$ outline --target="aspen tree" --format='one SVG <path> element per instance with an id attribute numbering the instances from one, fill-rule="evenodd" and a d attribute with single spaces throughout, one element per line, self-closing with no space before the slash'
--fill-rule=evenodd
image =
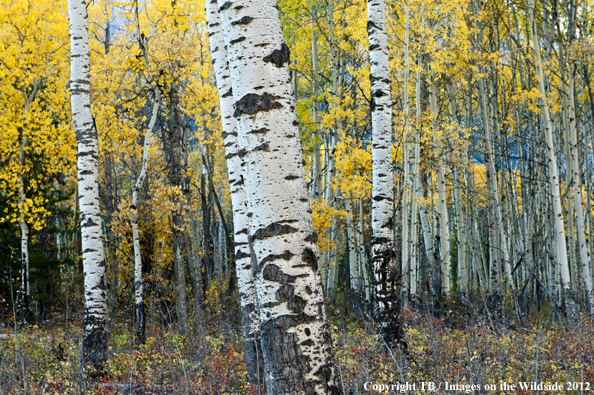
<path id="1" fill-rule="evenodd" d="M 18 176 L 18 202 L 20 210 L 19 221 L 21 232 L 21 291 L 23 300 L 22 311 L 22 322 L 24 328 L 30 325 L 30 293 L 29 270 L 29 227 L 26 220 L 24 212 L 25 210 L 25 192 L 23 175 L 21 171 Z M 19 156 L 20 168 L 25 169 L 25 150 L 28 144 L 28 136 L 25 134 L 23 138 L 23 142 L 20 148 Z"/>
<path id="2" fill-rule="evenodd" d="M 145 344 L 145 326 L 146 322 L 145 315 L 145 306 L 143 298 L 142 259 L 140 244 L 140 239 L 138 227 L 138 220 L 137 213 L 139 194 L 143 186 L 146 177 L 148 165 L 150 142 L 151 135 L 157 118 L 161 98 L 159 88 L 155 87 L 153 90 L 155 98 L 150 121 L 145 134 L 143 146 L 142 163 L 141 171 L 133 188 L 133 201 L 131 207 L 131 223 L 133 235 L 134 259 L 135 259 L 134 274 L 135 310 L 137 324 L 136 328 L 137 342 L 141 344 Z"/>
<path id="3" fill-rule="evenodd" d="M 29 137 L 24 128 L 22 143 L 19 152 L 19 163 L 22 171 L 18 173 L 18 193 L 19 215 L 19 224 L 21 231 L 21 291 L 23 300 L 22 309 L 22 323 L 25 328 L 30 325 L 30 304 L 31 300 L 30 291 L 30 273 L 29 240 L 30 232 L 25 213 L 26 209 L 25 192 L 25 184 L 23 174 L 26 165 L 25 160 L 25 151 L 29 144 Z M 39 81 L 34 85 L 30 94 L 25 90 L 23 93 L 25 100 L 25 104 L 24 119 L 28 115 L 30 105 L 38 90 Z"/>
<path id="4" fill-rule="evenodd" d="M 227 51 L 239 141 L 246 162 L 245 183 L 249 222 L 248 239 L 260 316 L 261 340 L 266 371 L 267 393 L 272 394 L 340 394 L 330 332 L 326 317 L 321 279 L 318 269 L 315 243 L 317 239 L 313 227 L 304 172 L 289 64 L 289 50 L 283 39 L 278 9 L 274 0 L 238 0 L 233 2 L 220 0 L 219 7 Z"/>
<path id="5" fill-rule="evenodd" d="M 360 280 L 361 276 L 358 268 L 357 249 L 355 230 L 355 225 L 353 219 L 353 214 L 352 193 L 344 197 L 345 204 L 346 216 L 346 225 L 347 239 L 348 255 L 350 282 L 351 292 L 353 296 L 353 307 L 359 320 L 361 317 L 359 303 L 359 296 L 361 292 Z"/>
<path id="6" fill-rule="evenodd" d="M 409 146 L 407 142 L 409 127 L 409 76 L 410 72 L 409 67 L 409 15 L 408 0 L 405 0 L 405 32 L 404 55 L 405 70 L 404 73 L 404 90 L 403 94 L 404 108 L 404 142 L 403 150 L 404 156 L 403 163 L 404 169 L 403 192 L 402 203 L 403 207 L 402 214 L 402 255 L 401 259 L 402 265 L 402 274 L 403 278 L 402 283 L 402 306 L 407 308 L 410 289 L 412 288 L 410 272 L 410 268 L 411 260 L 409 256 L 409 238 L 410 220 L 408 207 L 409 203 L 410 175 L 409 174 Z"/>
<path id="7" fill-rule="evenodd" d="M 414 167 L 415 187 L 416 200 L 424 199 L 427 191 L 426 182 L 426 173 L 422 174 L 420 169 L 421 157 L 420 143 L 421 137 L 421 130 L 420 121 L 423 109 L 421 94 L 424 89 L 424 83 L 422 71 L 422 62 L 423 56 L 419 54 L 418 66 L 416 76 L 416 123 L 417 125 L 415 141 Z M 433 237 L 431 232 L 429 214 L 427 209 L 422 202 L 419 206 L 419 214 L 421 226 L 421 230 L 423 234 L 423 242 L 428 263 L 426 268 L 421 271 L 429 277 L 423 280 L 422 288 L 428 285 L 432 297 L 436 296 L 437 291 L 434 286 L 434 277 L 436 277 L 435 268 L 437 268 L 436 253 L 434 246 Z"/>
<path id="8" fill-rule="evenodd" d="M 98 177 L 98 142 L 97 131 L 90 107 L 90 78 L 89 45 L 87 21 L 87 5 L 85 0 L 68 0 L 68 6 L 70 21 L 71 53 L 71 82 L 70 86 L 72 113 L 78 145 L 78 159 L 77 163 L 78 179 L 78 200 L 80 207 L 81 242 L 84 273 L 85 302 L 84 335 L 82 350 L 82 364 L 86 365 L 89 361 L 97 374 L 104 371 L 108 349 L 106 288 L 105 269 L 106 265 L 104 251 L 99 202 Z"/>
<path id="9" fill-rule="evenodd" d="M 318 36 L 315 28 L 316 22 L 316 16 L 318 7 L 317 2 L 310 7 L 311 29 L 311 45 L 312 51 L 311 55 L 313 90 L 313 97 L 312 118 L 314 131 L 313 135 L 315 140 L 314 142 L 313 165 L 313 176 L 311 179 L 311 199 L 315 199 L 319 200 L 323 197 L 322 182 L 321 146 L 319 132 L 320 127 L 319 122 L 319 105 L 318 101 L 319 89 L 318 47 Z"/>
<path id="10" fill-rule="evenodd" d="M 384 0 L 368 0 L 367 5 L 368 16 L 367 29 L 369 41 L 371 95 L 372 153 L 373 178 L 372 193 L 372 254 L 375 282 L 375 302 L 374 311 L 380 335 L 388 342 L 392 342 L 400 338 L 398 292 L 393 220 L 394 207 L 393 186 L 391 109 L 391 95 L 386 22 L 386 9 Z"/>
<path id="11" fill-rule="evenodd" d="M 503 265 L 507 282 L 506 286 L 515 294 L 515 287 L 512 275 L 505 231 L 503 223 L 503 218 L 497 182 L 497 173 L 494 162 L 493 139 L 491 129 L 491 122 L 489 118 L 488 111 L 487 96 L 484 81 L 484 79 L 480 79 L 478 84 L 479 100 L 481 100 L 481 104 L 485 133 L 486 155 L 486 166 L 488 166 L 488 174 L 491 174 L 487 181 L 489 185 L 492 196 L 492 206 L 494 210 L 496 224 L 493 224 L 499 231 L 497 235 L 493 229 L 494 238 L 499 238 L 499 244 L 495 245 L 500 249 L 503 256 Z M 494 256 L 493 262 L 497 271 L 497 276 L 500 277 L 500 270 L 501 266 Z M 493 247 L 492 251 L 497 255 L 497 251 Z M 494 241 L 490 240 L 492 246 Z"/>
<path id="12" fill-rule="evenodd" d="M 581 266 L 581 272 L 586 294 L 586 301 L 591 311 L 594 311 L 594 293 L 592 275 L 589 268 L 588 252 L 587 250 L 583 204 L 580 155 L 579 150 L 578 127 L 576 107 L 576 90 L 575 81 L 576 71 L 575 60 L 570 58 L 566 54 L 566 59 L 560 59 L 560 67 L 563 72 L 563 62 L 567 60 L 569 64 L 568 69 L 567 97 L 568 101 L 567 109 L 566 124 L 569 128 L 571 155 L 567 155 L 567 159 L 571 157 L 571 173 L 573 184 L 573 198 L 576 221 L 577 243 L 578 241 L 577 249 L 579 257 L 579 262 L 576 262 L 576 266 Z M 569 44 L 573 43 L 575 24 L 577 18 L 575 5 L 570 5 L 570 18 L 569 23 L 570 27 L 568 31 L 569 39 Z M 559 33 L 559 38 L 561 42 L 561 33 L 558 18 L 557 25 Z M 580 289 L 580 284 L 578 284 L 576 289 Z M 562 45 L 559 49 L 563 49 Z"/>
<path id="13" fill-rule="evenodd" d="M 575 321 L 576 307 L 571 282 L 567 257 L 567 251 L 564 221 L 560 191 L 560 186 L 559 173 L 553 137 L 552 124 L 547 102 L 547 94 L 545 86 L 545 81 L 540 50 L 539 38 L 534 17 L 535 0 L 528 0 L 528 13 L 532 46 L 535 58 L 537 84 L 540 95 L 540 102 L 543 120 L 543 131 L 545 139 L 545 146 L 548 157 L 549 176 L 551 191 L 551 196 L 554 213 L 555 241 L 556 241 L 556 256 L 560 273 L 561 285 L 563 294 L 567 308 L 567 314 L 570 321 Z"/>
<path id="14" fill-rule="evenodd" d="M 569 108 L 568 108 L 570 120 L 571 148 L 572 170 L 574 201 L 574 207 L 576 216 L 579 259 L 587 298 L 587 302 L 592 312 L 594 308 L 594 291 L 592 281 L 592 275 L 589 268 L 584 219 L 581 174 L 581 166 L 578 144 L 578 131 L 576 119 L 577 117 L 575 103 L 575 66 L 571 64 L 569 70 Z"/>
<path id="15" fill-rule="evenodd" d="M 363 220 L 364 216 L 363 209 L 363 200 L 360 196 L 358 205 L 359 209 L 358 228 L 359 236 L 358 240 L 359 244 L 359 266 L 360 280 L 363 291 L 363 296 L 366 302 L 370 301 L 369 277 L 368 273 L 367 264 L 368 260 L 365 251 L 363 234 L 364 232 L 364 227 Z"/>
<path id="16" fill-rule="evenodd" d="M 445 176 L 445 170 L 444 155 L 440 155 L 437 173 L 438 205 L 438 210 L 440 234 L 440 246 L 439 250 L 441 258 L 441 293 L 443 297 L 447 299 L 450 293 L 450 268 L 451 264 L 450 253 L 450 239 L 448 215 L 447 204 L 447 188 Z M 439 129 L 437 119 L 438 115 L 437 98 L 437 87 L 435 81 L 435 77 L 431 75 L 430 94 L 430 105 L 432 126 L 434 135 L 437 135 Z"/>
<path id="17" fill-rule="evenodd" d="M 207 0 L 206 4 L 209 39 L 209 43 L 219 97 L 227 166 L 229 180 L 233 214 L 236 271 L 240 302 L 241 314 L 245 345 L 245 357 L 249 380 L 254 383 L 258 383 L 259 363 L 262 354 L 258 314 L 256 303 L 255 292 L 248 240 L 248 223 L 245 188 L 245 176 L 241 161 L 241 154 L 238 142 L 238 132 L 233 112 L 234 99 L 230 76 L 226 49 L 217 1 Z"/>

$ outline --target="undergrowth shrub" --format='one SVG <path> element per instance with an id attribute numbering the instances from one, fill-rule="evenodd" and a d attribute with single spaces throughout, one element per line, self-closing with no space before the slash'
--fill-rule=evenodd
<path id="1" fill-rule="evenodd" d="M 482 384 L 517 383 L 521 381 L 554 382 L 594 382 L 594 326 L 590 318 L 584 317 L 578 326 L 567 331 L 549 323 L 542 325 L 535 318 L 525 317 L 521 326 L 501 325 L 493 321 L 471 319 L 464 326 L 445 315 L 435 316 L 405 309 L 402 315 L 405 326 L 406 349 L 396 346 L 390 348 L 374 333 L 371 325 L 331 319 L 336 359 L 345 395 L 367 394 L 372 395 L 398 393 L 365 390 L 365 384 L 391 384 L 401 382 L 417 383 L 422 381 L 439 383 Z M 222 327 L 200 325 L 196 317 L 190 330 L 182 336 L 171 326 L 148 326 L 146 344 L 137 346 L 128 325 L 115 325 L 111 328 L 109 373 L 100 380 L 85 380 L 79 366 L 82 331 L 71 326 L 51 328 L 30 327 L 0 341 L 0 394 L 181 394 L 217 395 L 230 394 L 264 394 L 264 390 L 248 384 L 243 351 L 243 340 L 238 329 L 223 323 L 222 317 L 211 317 L 211 323 L 222 322 Z M 473 393 L 487 393 L 482 389 Z"/>

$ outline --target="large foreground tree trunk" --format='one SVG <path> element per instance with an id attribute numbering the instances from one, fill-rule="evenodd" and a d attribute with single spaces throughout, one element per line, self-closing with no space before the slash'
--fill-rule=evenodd
<path id="1" fill-rule="evenodd" d="M 245 189 L 248 203 L 249 239 L 258 306 L 268 394 L 339 394 L 338 377 L 333 354 L 330 331 L 326 316 L 321 279 L 318 269 L 316 247 L 317 236 L 314 232 L 303 165 L 303 159 L 296 119 L 289 61 L 289 51 L 283 39 L 278 9 L 274 0 L 238 0 L 232 3 L 219 1 L 228 55 L 240 143 L 246 164 Z"/>
<path id="2" fill-rule="evenodd" d="M 80 208 L 81 242 L 84 277 L 85 301 L 84 336 L 82 350 L 82 365 L 90 363 L 97 374 L 103 372 L 107 358 L 107 308 L 106 297 L 105 260 L 100 213 L 98 179 L 98 141 L 97 132 L 90 108 L 90 75 L 89 48 L 86 4 L 84 0 L 68 0 L 71 43 L 71 102 L 74 125 L 78 144 L 78 158 L 77 162 L 78 180 L 78 197 Z"/>

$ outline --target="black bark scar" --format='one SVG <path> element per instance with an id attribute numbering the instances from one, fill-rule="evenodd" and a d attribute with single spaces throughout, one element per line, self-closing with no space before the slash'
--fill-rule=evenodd
<path id="1" fill-rule="evenodd" d="M 264 57 L 262 61 L 273 63 L 276 67 L 280 68 L 284 66 L 284 64 L 290 62 L 290 51 L 288 47 L 285 43 L 282 43 L 281 48 L 273 51 L 270 55 Z"/>
<path id="2" fill-rule="evenodd" d="M 234 117 L 239 117 L 243 114 L 252 115 L 260 111 L 269 111 L 273 109 L 279 109 L 283 107 L 281 103 L 275 100 L 282 98 L 264 92 L 262 95 L 251 93 L 242 97 L 242 98 L 235 102 L 235 106 Z"/>
<path id="3" fill-rule="evenodd" d="M 263 239 L 284 234 L 293 233 L 298 231 L 297 229 L 292 227 L 289 225 L 283 225 L 279 223 L 274 223 L 264 228 L 258 229 L 252 237 L 252 240 L 257 239 Z"/>

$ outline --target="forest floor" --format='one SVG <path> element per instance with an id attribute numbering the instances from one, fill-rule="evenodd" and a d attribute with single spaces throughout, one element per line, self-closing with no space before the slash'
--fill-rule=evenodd
<path id="1" fill-rule="evenodd" d="M 553 322 L 541 312 L 542 319 L 527 317 L 518 325 L 505 324 L 492 317 L 458 314 L 455 309 L 444 311 L 441 317 L 404 309 L 406 350 L 396 346 L 390 350 L 374 334 L 370 326 L 362 323 L 350 323 L 336 311 L 330 318 L 336 355 L 344 395 L 406 393 L 403 384 L 408 383 L 409 393 L 425 393 L 435 385 L 433 394 L 478 393 L 585 393 L 594 393 L 594 326 L 591 319 L 585 316 L 572 329 Z M 81 345 L 81 330 L 73 326 L 48 328 L 33 327 L 17 331 L 16 337 L 4 326 L 5 335 L 0 342 L 0 394 L 198 394 L 202 395 L 243 394 L 263 394 L 262 390 L 247 383 L 242 339 L 237 328 L 209 326 L 209 330 L 194 324 L 184 337 L 175 331 L 152 325 L 148 327 L 146 345 L 136 346 L 128 327 L 117 324 L 111 328 L 109 374 L 95 381 L 84 381 L 78 363 Z M 536 382 L 532 388 L 523 389 L 521 382 Z M 563 391 L 548 386 L 554 384 L 563 386 Z"/>

